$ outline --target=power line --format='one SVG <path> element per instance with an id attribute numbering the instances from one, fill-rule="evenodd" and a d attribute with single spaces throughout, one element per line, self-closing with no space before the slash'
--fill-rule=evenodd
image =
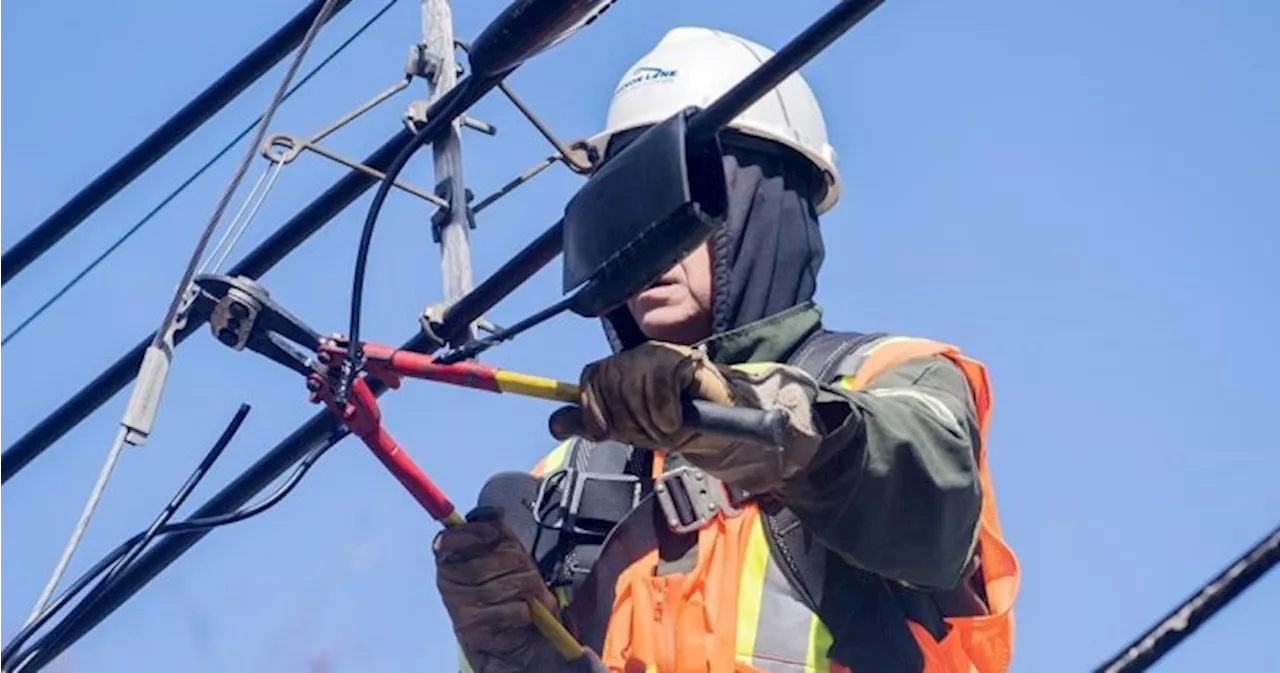
<path id="1" fill-rule="evenodd" d="M 0 483 L 7 481 L 118 392 L 134 378 L 152 335 L 148 335 L 6 449 L 0 459 Z M 232 276 L 241 275 L 256 279 L 273 267 L 371 187 L 376 179 L 362 171 L 353 169 L 299 211 L 269 237 L 246 255 L 226 273 Z M 382 170 L 413 135 L 401 128 L 364 160 L 363 164 L 376 170 Z M 175 334 L 175 345 L 180 343 L 202 326 L 202 321 L 193 320 Z"/>
<path id="2" fill-rule="evenodd" d="M 340 0 L 325 0 L 324 4 L 311 22 L 293 59 L 272 96 L 261 118 L 256 135 L 219 200 L 199 238 L 167 309 L 162 322 L 144 356 L 135 386 L 99 476 L 65 547 L 32 611 L 29 622 L 37 618 L 52 597 L 88 526 L 125 444 L 140 447 L 150 435 L 168 373 L 173 351 L 173 333 L 185 311 L 182 307 L 190 285 L 207 245 L 265 136 L 268 125 L 281 104 L 292 80 L 320 30 Z"/>
<path id="3" fill-rule="evenodd" d="M 199 168 L 180 184 L 106 249 L 82 269 L 0 341 L 0 346 L 5 345 L 57 302 L 144 226 L 148 223 L 254 129 L 263 118 L 259 115 Z M 289 89 L 282 100 L 288 100 L 294 93 L 304 86 L 393 7 L 400 0 L 391 0 L 368 19 L 351 35 Z"/>
<path id="4" fill-rule="evenodd" d="M 1280 561 L 1280 527 L 1277 527 L 1237 559 L 1225 570 L 1201 588 L 1190 598 L 1168 614 L 1156 625 L 1128 645 L 1118 654 L 1096 671 L 1100 673 L 1135 673 L 1146 670 L 1247 589 Z"/>
<path id="5" fill-rule="evenodd" d="M 133 567 L 133 563 L 152 540 L 197 532 L 204 533 L 261 515 L 277 505 L 294 490 L 316 462 L 334 444 L 330 443 L 316 448 L 305 455 L 281 485 L 259 502 L 225 514 L 201 518 L 193 518 L 174 524 L 164 523 L 152 526 L 148 531 L 138 534 L 108 554 L 60 597 L 71 598 L 104 572 L 109 572 L 90 593 L 75 606 L 75 610 L 85 610 L 111 589 L 120 575 Z M 64 633 L 75 626 L 74 617 L 84 612 L 74 612 L 49 631 L 41 642 L 53 643 L 61 652 L 67 645 L 56 645 Z M 38 643 L 16 657 L 22 667 L 19 671 L 27 671 L 31 655 L 40 651 L 42 644 Z M 50 616 L 60 606 L 58 601 L 50 606 Z M 166 522 L 173 508 L 168 508 L 163 516 Z"/>
<path id="6" fill-rule="evenodd" d="M 208 531 L 200 530 L 167 538 L 139 557 L 135 563 L 120 572 L 116 579 L 91 606 L 78 605 L 63 621 L 58 638 L 43 637 L 29 649 L 35 653 L 28 665 L 39 667 L 51 661 L 111 614 L 199 541 Z M 305 464 L 350 434 L 326 409 L 314 415 L 192 514 L 188 521 L 222 516 L 235 511 L 296 464 Z M 441 334 L 457 334 L 494 306 L 513 289 L 543 268 L 560 253 L 563 242 L 559 225 L 550 228 L 514 256 L 446 312 L 440 327 Z M 407 132 L 403 132 L 381 149 L 380 163 L 389 163 L 396 153 L 413 139 Z M 402 350 L 420 351 L 433 343 L 432 338 L 421 332 L 400 346 Z M 387 389 L 386 384 L 374 376 L 367 379 L 374 396 L 381 396 Z M 372 180 L 357 172 L 362 179 Z"/>
<path id="7" fill-rule="evenodd" d="M 149 135 L 141 142 L 4 253 L 0 259 L 0 285 L 6 284 L 177 145 L 277 63 L 300 43 L 327 0 L 314 0 L 310 4 Z M 325 20 L 330 19 L 347 6 L 351 0 L 338 0 Z"/>
<path id="8" fill-rule="evenodd" d="M 0 664 L 6 669 L 23 644 L 27 640 L 94 580 L 106 575 L 82 602 L 94 600 L 94 596 L 101 593 L 124 568 L 128 567 L 131 563 L 155 537 L 173 532 L 180 527 L 167 525 L 169 520 L 183 504 L 225 449 L 241 426 L 250 409 L 249 404 L 242 404 L 230 423 L 188 479 L 156 518 L 148 529 L 134 536 L 105 556 L 47 607 L 33 616 L 0 652 Z"/>
<path id="9" fill-rule="evenodd" d="M 101 207 L 175 147 L 264 74 L 296 47 L 324 4 L 324 0 L 314 0 L 214 82 L 153 132 L 80 191 L 0 257 L 0 286 L 8 283 Z M 345 8 L 352 0 L 339 0 L 329 19 Z"/>
<path id="10" fill-rule="evenodd" d="M 380 171 L 385 169 L 403 147 L 413 140 L 413 133 L 402 129 L 361 162 L 342 162 L 352 167 L 351 171 L 301 210 L 233 267 L 227 274 L 258 278 L 269 270 L 367 190 Z M 150 340 L 150 336 L 125 353 L 8 447 L 0 457 L 0 483 L 5 483 L 128 384 L 135 375 Z M 565 149 L 539 120 L 531 114 L 510 88 L 503 91 L 551 143 L 563 154 Z M 534 169 L 499 190 L 498 194 L 485 199 L 472 210 L 476 212 L 536 173 Z M 200 327 L 203 321 L 192 321 L 175 335 L 175 345 L 179 344 Z M 489 301 L 488 297 L 472 297 L 479 293 L 479 288 L 459 301 L 459 306 L 470 306 Z M 571 153 L 561 156 L 576 172 L 584 172 L 584 164 Z M 559 232 L 549 231 L 538 240 L 541 247 L 554 241 L 557 246 Z M 479 319 L 489 304 L 473 319 Z"/>

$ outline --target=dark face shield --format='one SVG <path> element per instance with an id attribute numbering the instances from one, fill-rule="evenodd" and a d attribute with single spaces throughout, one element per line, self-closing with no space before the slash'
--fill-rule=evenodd
<path id="1" fill-rule="evenodd" d="M 749 324 L 812 299 L 816 289 L 816 277 L 825 256 L 814 205 L 825 185 L 821 173 L 798 153 L 769 141 L 728 130 L 720 132 L 729 199 L 725 226 L 711 239 L 713 275 L 713 331 L 718 333 Z M 602 321 L 613 350 L 624 350 L 646 340 L 625 307 L 608 314 Z M 606 145 L 604 161 L 615 155 L 649 127 L 644 127 L 616 133 Z"/>

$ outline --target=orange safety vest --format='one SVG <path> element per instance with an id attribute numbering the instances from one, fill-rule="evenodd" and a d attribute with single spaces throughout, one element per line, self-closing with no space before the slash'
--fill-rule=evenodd
<path id="1" fill-rule="evenodd" d="M 616 673 L 801 672 L 863 673 L 827 657 L 833 634 L 803 602 L 769 550 L 758 505 L 749 500 L 735 516 L 718 515 L 698 531 L 697 562 L 689 572 L 657 575 L 658 549 L 649 550 L 616 575 L 601 654 L 605 666 Z M 962 369 L 972 393 L 981 438 L 977 460 L 982 496 L 977 551 L 988 611 L 981 616 L 945 617 L 946 635 L 938 642 L 923 625 L 906 620 L 924 661 L 923 673 L 1000 673 L 1009 668 L 1014 633 L 1012 606 L 1018 590 L 1020 573 L 1016 557 L 1003 539 L 985 449 L 991 402 L 985 367 L 950 345 L 924 339 L 891 336 L 878 338 L 863 349 L 861 362 L 853 374 L 839 378 L 837 385 L 859 390 L 881 373 L 911 359 L 943 355 Z M 542 460 L 533 470 L 535 477 L 551 472 L 565 458 L 565 444 Z M 661 473 L 661 456 L 655 456 L 655 477 Z"/>

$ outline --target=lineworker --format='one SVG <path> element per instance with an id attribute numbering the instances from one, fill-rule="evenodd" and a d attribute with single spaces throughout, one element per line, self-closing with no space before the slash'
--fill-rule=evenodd
<path id="1" fill-rule="evenodd" d="M 541 460 L 514 506 L 476 508 L 465 525 L 444 531 L 434 541 L 438 585 L 466 661 L 477 672 L 570 670 L 530 623 L 524 599 L 536 596 L 559 614 L 609 671 L 997 672 L 1010 666 L 1019 565 L 1002 536 L 985 456 L 990 396 L 985 367 L 944 342 L 901 336 L 827 331 L 813 298 L 824 251 L 817 218 L 836 203 L 841 187 L 821 110 L 806 82 L 797 73 L 736 119 L 722 135 L 730 200 L 726 226 L 714 238 L 602 321 L 614 354 L 581 372 L 582 431 Z M 772 54 L 765 47 L 722 31 L 677 27 L 623 75 L 610 105 L 605 130 L 590 141 L 608 155 L 684 106 L 708 104 Z M 726 440 L 681 429 L 681 395 L 752 408 L 786 410 L 789 440 L 779 448 Z"/>

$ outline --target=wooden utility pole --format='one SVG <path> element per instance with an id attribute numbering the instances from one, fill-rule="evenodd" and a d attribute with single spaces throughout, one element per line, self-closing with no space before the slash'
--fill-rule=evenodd
<path id="1" fill-rule="evenodd" d="M 441 248 L 444 295 L 443 301 L 446 306 L 451 305 L 472 289 L 473 283 L 469 247 L 470 218 L 463 172 L 460 132 L 461 119 L 456 119 L 432 144 L 436 193 L 449 202 L 450 208 L 439 210 L 432 220 L 433 233 Z M 456 85 L 457 76 L 452 15 L 449 0 L 421 0 L 422 54 L 427 66 L 429 86 L 428 104 L 433 103 Z M 474 337 L 471 328 L 459 338 L 468 339 Z"/>

